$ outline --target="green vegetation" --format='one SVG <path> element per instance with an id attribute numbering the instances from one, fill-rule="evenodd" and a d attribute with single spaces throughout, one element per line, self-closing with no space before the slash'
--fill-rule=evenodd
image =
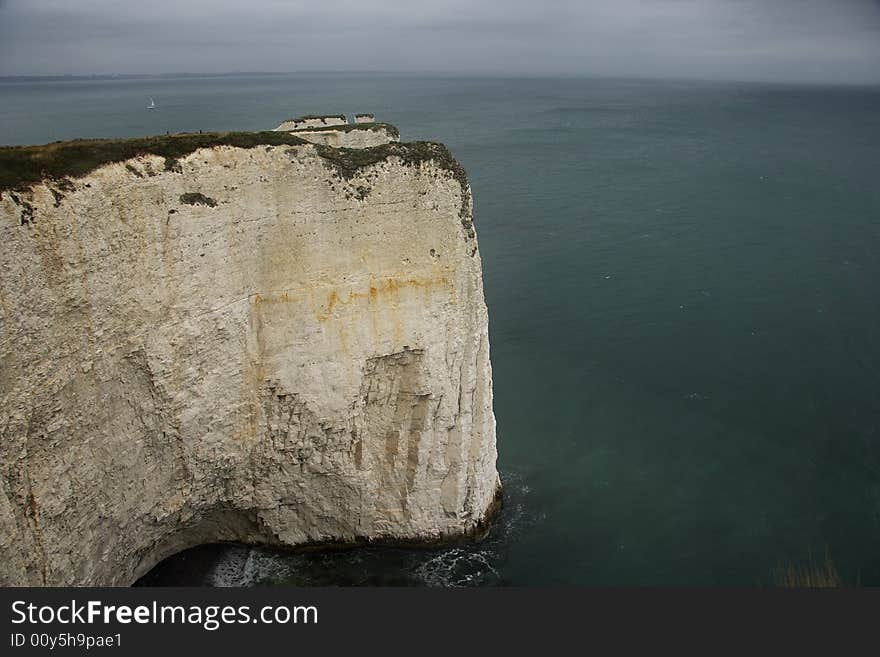
<path id="1" fill-rule="evenodd" d="M 292 130 L 286 131 L 294 134 L 305 132 L 323 132 L 327 131 L 346 132 L 350 132 L 360 130 L 367 130 L 379 132 L 383 131 L 387 132 L 396 139 L 399 139 L 400 135 L 398 128 L 390 124 L 373 122 L 373 123 L 330 125 L 299 128 Z"/>
<path id="2" fill-rule="evenodd" d="M 470 188 L 465 170 L 444 145 L 438 143 L 421 141 L 405 143 L 394 142 L 374 147 L 359 149 L 337 148 L 321 145 L 315 145 L 317 152 L 340 179 L 351 180 L 361 169 L 393 157 L 398 157 L 405 166 L 417 166 L 424 162 L 431 161 L 450 173 L 461 186 L 462 198 L 459 216 L 469 239 L 473 239 L 475 235 L 469 209 L 470 203 Z"/>
<path id="3" fill-rule="evenodd" d="M 294 118 L 286 119 L 284 121 L 289 121 L 296 122 L 308 120 L 339 119 L 343 121 L 347 121 L 347 117 L 343 114 L 331 115 L 317 115 L 311 114 Z"/>
<path id="4" fill-rule="evenodd" d="M 139 178 L 143 178 L 144 176 L 143 175 L 137 168 L 130 164 L 126 164 L 125 166 L 128 171 L 134 175 Z"/>
<path id="5" fill-rule="evenodd" d="M 434 161 L 446 170 L 459 166 L 444 145 L 431 142 L 414 142 L 406 143 L 392 142 L 373 147 L 352 149 L 348 148 L 336 148 L 324 145 L 315 144 L 316 150 L 342 179 L 349 180 L 363 168 L 383 161 L 392 156 L 397 157 L 407 166 L 417 165 L 427 161 Z"/>
<path id="6" fill-rule="evenodd" d="M 79 140 L 36 146 L 0 147 L 0 190 L 22 190 L 40 181 L 53 181 L 58 190 L 67 191 L 72 187 L 66 178 L 83 176 L 103 165 L 149 154 L 165 157 L 165 171 L 180 171 L 179 159 L 199 149 L 220 146 L 251 148 L 262 146 L 312 146 L 338 178 L 349 181 L 362 169 L 395 156 L 406 166 L 415 166 L 430 161 L 450 173 L 461 186 L 462 194 L 460 217 L 468 238 L 473 240 L 474 232 L 469 210 L 470 189 L 465 171 L 444 145 L 432 142 L 391 143 L 364 149 L 335 148 L 322 145 L 314 145 L 288 132 L 268 131 L 250 133 L 238 132 L 194 134 L 190 133 L 129 139 Z M 391 129 L 397 134 L 396 127 L 381 124 L 336 127 L 332 129 Z M 205 203 L 208 199 L 185 195 L 195 202 Z M 364 197 L 368 193 L 365 188 L 356 192 Z M 140 173 L 133 167 L 128 168 L 133 175 Z"/>
<path id="7" fill-rule="evenodd" d="M 213 199 L 197 192 L 195 193 L 187 193 L 183 194 L 179 197 L 180 203 L 191 205 L 205 205 L 213 208 L 217 206 L 217 202 Z"/>
<path id="8" fill-rule="evenodd" d="M 35 210 L 32 204 L 31 204 L 25 199 L 21 198 L 13 192 L 9 194 L 14 203 L 20 207 L 20 225 L 30 225 L 33 221 Z"/>
<path id="9" fill-rule="evenodd" d="M 164 157 L 166 170 L 175 170 L 178 165 L 177 160 L 199 149 L 225 145 L 243 148 L 252 148 L 264 145 L 300 145 L 308 143 L 289 133 L 269 131 L 252 133 L 238 132 L 196 134 L 190 133 L 129 139 L 79 140 L 36 146 L 0 147 L 0 190 L 21 189 L 47 179 L 54 180 L 84 175 L 105 164 L 124 161 L 142 155 L 151 154 Z"/>

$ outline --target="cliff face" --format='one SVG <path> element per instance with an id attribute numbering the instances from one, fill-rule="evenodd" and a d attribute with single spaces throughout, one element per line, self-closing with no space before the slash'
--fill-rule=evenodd
<path id="1" fill-rule="evenodd" d="M 487 321 L 469 190 L 461 169 L 439 144 L 393 144 L 349 152 L 291 139 L 252 138 L 245 146 L 215 143 L 169 159 L 170 142 L 127 159 L 106 163 L 79 177 L 41 181 L 0 196 L 0 518 L 0 584 L 129 584 L 167 555 L 195 544 L 223 540 L 291 546 L 312 542 L 413 541 L 441 539 L 474 532 L 488 516 L 498 490 Z M 74 144 L 49 146 L 52 158 Z M 27 155 L 50 170 L 41 153 Z"/>

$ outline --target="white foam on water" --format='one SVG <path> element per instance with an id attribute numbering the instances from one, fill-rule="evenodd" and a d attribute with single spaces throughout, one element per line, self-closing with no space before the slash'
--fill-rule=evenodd
<path id="1" fill-rule="evenodd" d="M 503 478 L 505 495 L 503 510 L 487 538 L 479 543 L 457 546 L 437 551 L 412 550 L 396 567 L 391 560 L 390 570 L 400 569 L 400 575 L 414 583 L 431 587 L 457 587 L 502 585 L 501 565 L 506 548 L 517 536 L 545 519 L 531 510 L 527 499 L 532 490 L 519 473 L 505 473 Z M 207 584 L 216 587 L 245 587 L 276 583 L 307 582 L 316 576 L 320 579 L 336 571 L 344 574 L 342 579 L 356 583 L 370 581 L 374 568 L 383 573 L 389 565 L 376 548 L 339 553 L 335 552 L 310 557 L 243 546 L 229 546 L 217 559 L 207 577 Z"/>
<path id="2" fill-rule="evenodd" d="M 208 584 L 215 587 L 234 587 L 243 586 L 243 572 L 251 549 L 243 546 L 231 546 L 219 557 L 207 576 Z"/>
<path id="3" fill-rule="evenodd" d="M 280 582 L 290 578 L 292 571 L 291 558 L 283 555 L 256 549 L 252 549 L 244 567 L 242 575 L 243 586 L 254 586 L 268 582 Z"/>
<path id="4" fill-rule="evenodd" d="M 216 587 L 252 587 L 268 581 L 283 581 L 291 574 L 291 567 L 288 563 L 289 558 L 283 555 L 244 546 L 230 546 L 217 560 L 207 577 L 208 585 Z"/>
<path id="5" fill-rule="evenodd" d="M 490 551 L 474 551 L 458 548 L 454 548 L 442 552 L 424 562 L 417 567 L 415 573 L 419 580 L 427 586 L 434 587 L 464 587 L 496 583 L 500 578 L 499 574 L 493 565 L 497 555 Z"/>

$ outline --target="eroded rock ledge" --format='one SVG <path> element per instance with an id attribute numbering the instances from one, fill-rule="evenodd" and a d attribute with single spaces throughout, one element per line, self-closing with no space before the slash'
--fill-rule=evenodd
<path id="1" fill-rule="evenodd" d="M 0 148 L 0 469 L 0 584 L 129 584 L 164 557 L 200 542 L 231 541 L 287 546 L 320 543 L 440 541 L 478 531 L 494 506 L 498 489 L 487 322 L 469 187 L 462 168 L 441 144 L 391 142 L 365 149 L 339 149 L 277 131 L 69 142 L 37 147 Z"/>

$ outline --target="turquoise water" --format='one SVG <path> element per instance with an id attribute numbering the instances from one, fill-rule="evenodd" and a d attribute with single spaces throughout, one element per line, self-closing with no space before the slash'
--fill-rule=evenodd
<path id="1" fill-rule="evenodd" d="M 265 129 L 284 117 L 306 113 L 371 111 L 400 127 L 403 138 L 445 141 L 467 169 L 472 183 L 489 310 L 500 462 L 508 493 L 504 515 L 487 542 L 434 551 L 374 550 L 292 555 L 234 547 L 204 547 L 170 560 L 147 580 L 156 583 L 364 583 L 425 584 L 742 585 L 769 584 L 779 563 L 803 563 L 828 549 L 846 582 L 880 583 L 880 89 L 578 79 L 269 76 L 214 79 L 0 83 L 0 143 L 34 143 L 75 137 L 137 135 L 183 130 Z M 144 111 L 151 95 L 160 109 Z"/>

